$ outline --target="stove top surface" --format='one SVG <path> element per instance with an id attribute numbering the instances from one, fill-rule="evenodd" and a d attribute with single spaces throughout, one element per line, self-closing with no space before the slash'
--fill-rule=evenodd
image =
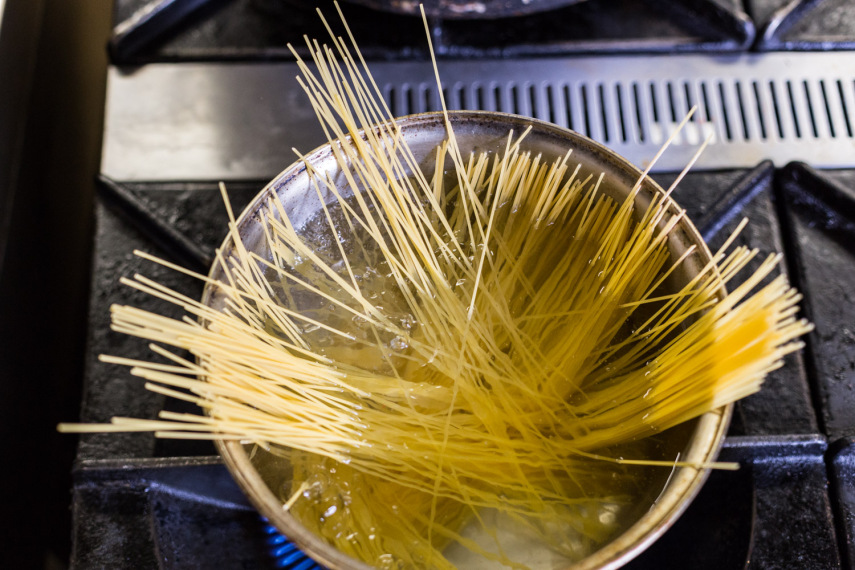
<path id="1" fill-rule="evenodd" d="M 854 171 L 820 172 L 800 163 L 777 169 L 765 161 L 749 169 L 690 173 L 678 188 L 676 198 L 686 209 L 714 250 L 744 215 L 753 220 L 740 242 L 767 252 L 784 250 L 787 259 L 782 268 L 806 296 L 804 308 L 817 327 L 804 353 L 789 357 L 785 367 L 773 373 L 760 393 L 739 403 L 721 458 L 742 463 L 740 472 L 715 472 L 690 510 L 662 540 L 628 567 L 660 568 L 691 559 L 693 568 L 791 567 L 828 569 L 852 557 L 852 518 L 855 513 L 852 490 L 855 423 L 851 365 L 855 360 L 850 328 L 855 316 L 852 303 L 839 303 L 855 276 L 851 211 Z M 149 434 L 103 434 L 84 437 L 79 451 L 75 502 L 75 561 L 79 568 L 130 559 L 141 562 L 157 560 L 161 567 L 180 567 L 181 560 L 229 560 L 249 568 L 274 564 L 262 522 L 241 495 L 208 443 L 158 440 Z M 112 414 L 151 418 L 161 409 L 181 410 L 180 406 L 146 390 L 123 369 L 95 360 L 100 352 L 145 358 L 145 342 L 108 333 L 108 304 L 118 301 L 169 312 L 169 308 L 153 306 L 118 284 L 119 276 L 140 272 L 191 295 L 200 295 L 199 283 L 131 256 L 132 249 L 144 249 L 199 269 L 206 267 L 226 219 L 213 182 L 118 182 L 104 177 L 98 210 L 92 306 L 88 387 L 82 415 L 89 421 L 107 421 Z M 238 209 L 265 184 L 259 180 L 230 184 L 230 194 Z M 233 535 L 225 552 L 219 552 L 220 535 Z M 667 185 L 675 175 L 662 172 L 654 178 Z"/>
<path id="2" fill-rule="evenodd" d="M 830 152 L 855 155 L 855 51 L 855 7 L 846 1 L 725 0 L 590 0 L 540 14 L 483 21 L 432 18 L 429 25 L 440 57 L 483 86 L 450 91 L 463 108 L 489 108 L 540 117 L 579 130 L 643 161 L 643 149 L 693 103 L 702 103 L 696 138 L 712 130 L 724 147 L 730 134 L 739 150 L 686 176 L 675 195 L 714 250 L 745 215 L 752 220 L 740 243 L 786 255 L 780 269 L 805 296 L 803 311 L 816 325 L 803 352 L 789 357 L 758 394 L 739 403 L 721 458 L 742 463 L 740 472 L 716 472 L 676 526 L 627 568 L 855 568 L 855 310 L 851 285 L 855 280 L 855 167 L 832 169 L 820 160 Z M 311 4 L 284 0 L 216 0 L 174 1 L 116 0 L 113 60 L 94 243 L 86 381 L 81 415 L 84 421 L 108 421 L 113 414 L 153 418 L 161 409 L 182 410 L 181 405 L 149 392 L 123 368 L 97 361 L 101 353 L 143 358 L 147 343 L 109 332 L 109 304 L 119 301 L 174 315 L 175 311 L 121 286 L 118 278 L 139 272 L 193 297 L 201 294 L 199 283 L 132 256 L 134 248 L 205 271 L 227 225 L 215 182 L 224 178 L 237 211 L 280 169 L 291 163 L 290 145 L 306 151 L 316 144 L 297 92 L 284 85 L 294 74 L 286 42 L 301 43 L 303 33 L 324 37 Z M 75 473 L 73 567 L 185 567 L 307 568 L 313 565 L 267 527 L 236 487 L 209 443 L 156 440 L 151 434 L 101 434 L 82 437 Z M 368 57 L 391 76 L 422 77 L 425 67 L 424 29 L 419 19 L 344 3 L 342 7 Z M 696 82 L 676 74 L 657 83 L 651 72 L 611 84 L 593 71 L 586 81 L 567 80 L 640 53 L 651 68 L 702 61 L 718 74 Z M 398 113 L 428 110 L 435 102 L 411 79 L 384 92 Z M 530 66 L 534 59 L 550 71 L 551 83 L 503 83 L 490 74 L 510 65 Z M 802 80 L 820 60 L 840 62 L 830 76 Z M 776 160 L 769 151 L 788 143 L 788 135 L 802 146 Z M 665 186 L 678 168 L 665 164 L 652 176 Z M 774 70 L 744 79 L 726 74 L 735 69 Z M 674 165 L 684 163 L 693 141 L 676 146 Z M 792 51 L 838 49 L 842 54 L 807 54 L 800 60 Z M 298 116 L 298 122 L 281 127 L 284 114 Z M 788 65 L 798 78 L 781 75 Z"/>

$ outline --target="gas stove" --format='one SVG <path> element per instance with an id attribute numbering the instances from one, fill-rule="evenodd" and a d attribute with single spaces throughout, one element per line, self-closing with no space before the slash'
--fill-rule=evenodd
<path id="1" fill-rule="evenodd" d="M 781 268 L 804 295 L 803 311 L 817 325 L 803 350 L 770 376 L 761 392 L 739 403 L 721 458 L 742 463 L 739 472 L 714 472 L 696 500 L 671 530 L 627 568 L 855 568 L 855 307 L 851 285 L 855 277 L 855 50 L 855 6 L 846 1 L 722 0 L 589 0 L 520 15 L 432 15 L 428 21 L 450 107 L 511 112 L 551 121 L 593 137 L 643 167 L 691 106 L 699 110 L 651 175 L 667 186 L 707 136 L 712 142 L 675 194 L 714 251 L 744 216 L 752 220 L 739 241 L 762 252 L 784 252 Z M 96 210 L 86 378 L 81 420 L 101 422 L 115 415 L 154 418 L 160 409 L 181 410 L 181 405 L 149 392 L 125 369 L 97 361 L 99 353 L 146 358 L 146 343 L 109 332 L 109 304 L 131 304 L 174 315 L 175 311 L 118 284 L 119 277 L 139 272 L 192 296 L 202 294 L 199 283 L 132 256 L 140 248 L 204 272 L 225 233 L 226 215 L 216 184 L 225 180 L 236 211 L 294 159 L 292 146 L 307 152 L 324 141 L 313 114 L 295 81 L 296 65 L 285 44 L 301 45 L 303 34 L 326 37 L 312 3 L 282 0 L 116 1 L 98 204 Z M 263 522 L 237 488 L 209 443 L 159 440 L 148 434 L 104 434 L 82 437 L 75 469 L 72 567 L 309 568 L 314 564 Z M 421 19 L 410 15 L 343 3 L 342 8 L 395 115 L 433 110 L 438 107 Z"/>

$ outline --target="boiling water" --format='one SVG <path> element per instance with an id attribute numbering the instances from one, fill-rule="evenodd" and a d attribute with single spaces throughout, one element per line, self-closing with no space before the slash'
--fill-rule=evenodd
<path id="1" fill-rule="evenodd" d="M 522 567 L 538 570 L 548 570 L 564 568 L 589 556 L 616 538 L 636 522 L 653 506 L 665 487 L 672 471 L 666 468 L 634 467 L 626 470 L 603 469 L 604 484 L 612 480 L 616 489 L 624 493 L 622 502 L 593 500 L 578 509 L 579 525 L 599 526 L 601 537 L 595 541 L 577 528 L 568 525 L 552 527 L 548 542 L 539 534 L 521 524 L 520 520 L 494 509 L 481 509 L 478 514 L 480 520 L 471 517 L 460 533 L 463 540 L 473 543 L 465 546 L 459 542 L 450 542 L 442 551 L 444 557 L 459 569 L 496 570 L 509 567 L 494 559 L 487 558 L 475 551 L 472 545 L 494 555 L 502 554 Z M 318 520 L 311 523 L 336 528 L 335 540 L 357 540 L 356 534 L 350 526 L 354 508 L 362 508 L 353 498 L 361 492 L 359 487 L 349 488 L 342 492 L 324 495 L 326 477 L 322 475 L 301 493 L 301 498 L 318 503 Z M 295 492 L 289 459 L 257 448 L 252 450 L 254 464 L 269 487 L 276 492 L 283 504 L 293 497 Z M 672 459 L 680 452 L 690 434 L 689 426 L 682 426 L 647 439 L 642 443 L 616 451 L 627 456 Z M 381 556 L 368 564 L 386 570 L 411 568 L 398 562 L 390 555 Z M 373 541 L 381 539 L 374 528 L 358 539 Z M 384 505 L 384 512 L 395 512 L 394 502 Z M 616 471 L 623 471 L 623 476 L 618 477 Z M 335 466 L 329 469 L 334 477 Z"/>
<path id="2" fill-rule="evenodd" d="M 356 313 L 362 310 L 351 300 L 347 307 L 337 306 L 324 296 L 293 286 L 291 281 L 271 272 L 268 276 L 283 304 L 348 335 L 344 337 L 316 325 L 306 324 L 303 328 L 303 337 L 314 351 L 336 361 L 359 366 L 366 370 L 388 375 L 406 370 L 412 351 L 410 344 L 419 337 L 421 323 L 411 313 L 390 269 L 376 245 L 364 237 L 364 229 L 356 228 L 356 236 L 340 229 L 348 227 L 340 208 L 332 208 L 331 213 L 336 230 L 332 232 L 324 215 L 318 215 L 301 232 L 316 254 L 348 281 L 353 275 L 365 297 L 398 325 L 398 333 L 371 326 Z M 631 467 L 603 463 L 596 481 L 596 495 L 615 497 L 611 499 L 588 498 L 573 508 L 579 524 L 547 524 L 534 530 L 518 517 L 493 509 L 482 509 L 460 531 L 462 541 L 453 541 L 444 548 L 443 555 L 458 568 L 486 569 L 507 567 L 501 562 L 489 559 L 476 552 L 481 549 L 497 558 L 509 559 L 522 566 L 537 569 L 560 568 L 586 557 L 622 533 L 648 510 L 662 491 L 670 474 L 669 468 Z M 323 495 L 332 480 L 320 472 L 302 493 L 303 499 L 318 502 L 319 521 L 311 522 L 335 529 L 334 540 L 376 540 L 373 534 L 358 537 L 348 525 L 360 503 L 353 498 L 361 489 L 349 486 L 347 491 Z M 620 448 L 601 451 L 605 456 L 643 458 L 673 461 L 688 442 L 689 429 L 675 429 Z M 265 480 L 284 503 L 294 496 L 288 457 L 274 457 L 261 450 L 253 450 L 254 462 Z M 293 260 L 292 271 L 338 300 L 348 298 L 342 290 L 310 261 L 298 257 Z M 368 563 L 383 568 L 405 568 L 392 554 L 385 554 Z M 349 271 L 342 256 L 342 248 L 348 253 Z M 392 503 L 384 511 L 395 512 Z"/>

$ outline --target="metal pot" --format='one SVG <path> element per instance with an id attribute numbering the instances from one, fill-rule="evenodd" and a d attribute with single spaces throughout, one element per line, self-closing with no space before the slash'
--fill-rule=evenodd
<path id="1" fill-rule="evenodd" d="M 572 160 L 582 164 L 582 172 L 606 174 L 599 189 L 621 202 L 642 173 L 626 160 L 599 144 L 572 131 L 529 118 L 499 113 L 452 112 L 451 119 L 462 152 L 503 149 L 510 129 L 520 134 L 526 127 L 533 127 L 523 143 L 525 149 L 542 153 L 545 159 L 557 159 L 573 148 Z M 218 442 L 219 450 L 234 478 L 256 506 L 275 526 L 313 558 L 332 569 L 350 568 L 367 570 L 370 566 L 342 554 L 302 527 L 297 520 L 282 509 L 282 489 L 288 490 L 288 467 L 280 459 L 258 452 L 251 460 L 247 449 L 237 441 Z M 570 566 L 574 570 L 618 567 L 637 555 L 670 527 L 694 498 L 707 476 L 707 471 L 684 467 L 670 475 L 663 468 L 661 479 L 653 482 L 648 502 L 640 506 L 619 535 L 585 558 Z M 319 211 L 320 204 L 302 163 L 298 161 L 272 181 L 247 208 L 238 220 L 241 236 L 249 249 L 259 246 L 264 239 L 259 213 L 269 193 L 277 193 L 297 229 Z M 678 450 L 684 461 L 700 463 L 712 461 L 717 455 L 730 419 L 732 406 L 726 406 L 658 436 L 672 459 Z M 430 163 L 435 147 L 447 137 L 442 114 L 430 113 L 399 119 L 405 138 L 416 157 Z M 684 216 L 670 236 L 669 246 L 673 259 L 693 245 L 697 248 L 672 276 L 675 287 L 685 283 L 709 261 L 711 255 L 695 227 Z M 316 171 L 335 173 L 339 170 L 329 146 L 325 145 L 308 156 Z M 640 211 L 662 189 L 647 178 L 636 200 Z M 217 307 L 218 299 L 212 287 L 205 289 L 204 302 Z M 221 247 L 227 258 L 234 246 L 228 238 Z M 215 280 L 223 275 L 216 264 L 210 274 Z M 669 207 L 676 215 L 678 207 L 672 202 Z"/>
<path id="2" fill-rule="evenodd" d="M 526 15 L 554 9 L 580 2 L 584 0 L 425 0 L 421 2 L 414 0 L 349 0 L 350 2 L 360 4 L 374 9 L 411 15 L 420 15 L 419 5 L 423 3 L 426 14 L 430 16 L 453 19 L 491 19 Z"/>

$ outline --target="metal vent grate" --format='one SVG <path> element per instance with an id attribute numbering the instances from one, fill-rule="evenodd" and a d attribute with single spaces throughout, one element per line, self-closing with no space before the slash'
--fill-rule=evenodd
<path id="1" fill-rule="evenodd" d="M 699 163 L 700 168 L 747 166 L 767 157 L 780 165 L 792 160 L 802 160 L 821 167 L 855 167 L 855 58 L 847 54 L 848 74 L 834 73 L 845 68 L 832 54 L 769 55 L 757 57 L 712 58 L 693 56 L 673 58 L 599 58 L 596 65 L 588 58 L 577 67 L 571 62 L 551 60 L 507 63 L 487 82 L 459 78 L 481 76 L 478 62 L 447 62 L 440 64 L 445 86 L 443 93 L 449 109 L 491 110 L 530 116 L 573 129 L 609 146 L 640 164 L 651 158 L 693 106 L 697 111 L 674 145 L 698 145 L 709 136 L 711 145 Z M 441 109 L 435 85 L 428 80 L 416 83 L 386 83 L 383 91 L 394 113 L 398 116 Z M 687 153 L 677 150 L 659 166 L 659 170 L 679 168 Z"/>
<path id="2" fill-rule="evenodd" d="M 687 138 L 693 143 L 698 139 L 693 135 L 703 131 L 722 141 L 853 137 L 855 103 L 853 99 L 854 76 L 851 81 L 817 79 L 797 81 L 790 80 L 752 81 L 695 81 L 580 83 L 571 84 L 550 82 L 514 84 L 461 84 L 442 90 L 449 109 L 489 110 L 531 116 L 575 130 L 603 142 L 662 143 L 666 131 L 681 121 L 690 108 L 697 106 L 697 113 L 692 124 L 714 123 L 702 128 L 688 129 Z M 434 85 L 422 84 L 385 85 L 384 94 L 397 116 L 441 110 Z"/>
<path id="3" fill-rule="evenodd" d="M 639 166 L 646 166 L 691 107 L 698 106 L 696 115 L 656 166 L 658 171 L 681 170 L 707 135 L 713 139 L 695 168 L 706 169 L 751 167 L 768 158 L 779 166 L 798 159 L 820 168 L 855 167 L 855 52 L 795 53 L 791 52 L 712 57 L 703 55 L 440 61 L 445 96 L 450 109 L 501 111 L 534 117 L 579 131 L 606 145 Z M 242 179 L 271 177 L 292 160 L 291 147 L 306 151 L 322 143 L 324 138 L 305 96 L 293 78 L 298 72 L 294 63 L 248 65 L 218 64 L 147 65 L 133 71 L 112 69 L 110 74 L 102 172 L 116 180 L 153 179 Z M 371 70 L 395 116 L 438 110 L 440 103 L 429 62 L 372 62 Z"/>

